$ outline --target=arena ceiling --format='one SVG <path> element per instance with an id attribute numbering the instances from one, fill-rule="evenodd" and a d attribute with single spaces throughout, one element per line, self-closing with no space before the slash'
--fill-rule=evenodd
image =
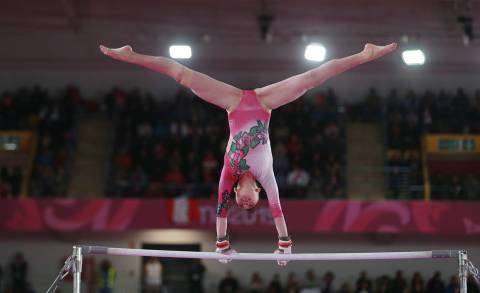
<path id="1" fill-rule="evenodd" d="M 113 46 L 128 43 L 152 52 L 152 44 L 167 43 L 175 41 L 192 43 L 200 47 L 204 44 L 202 55 L 211 64 L 216 62 L 219 67 L 228 62 L 228 66 L 242 67 L 251 56 L 246 52 L 253 51 L 262 54 L 264 62 L 257 67 L 279 66 L 290 69 L 293 62 L 285 59 L 292 54 L 292 50 L 300 50 L 296 45 L 318 40 L 327 43 L 340 56 L 353 52 L 362 46 L 365 41 L 383 43 L 395 41 L 403 45 L 425 45 L 438 59 L 448 63 L 443 70 L 461 70 L 476 71 L 480 65 L 479 40 L 471 42 L 469 47 L 464 46 L 465 25 L 459 21 L 459 17 L 471 17 L 473 21 L 472 29 L 474 33 L 480 34 L 480 0 L 298 0 L 165 0 L 161 1 L 147 0 L 126 1 L 112 0 L 8 0 L 3 2 L 0 11 L 0 32 L 2 36 L 24 35 L 26 39 L 30 38 L 40 40 L 47 39 L 52 33 L 78 35 L 77 41 L 91 44 L 90 50 L 101 40 Z M 77 63 L 89 63 L 82 58 Z M 13 45 L 9 50 L 18 51 Z M 262 22 L 263 17 L 264 32 L 262 36 Z M 69 39 L 61 40 L 57 37 L 58 43 Z M 56 40 L 48 40 L 49 45 Z M 42 62 L 50 64 L 49 59 Z"/>
<path id="2" fill-rule="evenodd" d="M 399 0 L 395 1 L 373 0 L 245 0 L 241 1 L 225 0 L 165 0 L 161 1 L 147 0 L 126 1 L 110 0 L 18 0 L 3 2 L 0 11 L 0 24 L 3 29 L 25 27 L 39 29 L 53 29 L 68 28 L 81 31 L 82 27 L 90 24 L 121 23 L 134 24 L 139 33 L 147 37 L 152 34 L 201 36 L 204 41 L 216 39 L 231 39 L 249 41 L 261 40 L 259 19 L 262 15 L 273 18 L 270 23 L 264 18 L 272 33 L 274 41 L 294 41 L 298 38 L 315 36 L 341 38 L 399 38 L 403 36 L 432 40 L 461 40 L 463 29 L 458 20 L 458 16 L 477 16 L 476 29 L 480 29 L 480 0 Z"/>

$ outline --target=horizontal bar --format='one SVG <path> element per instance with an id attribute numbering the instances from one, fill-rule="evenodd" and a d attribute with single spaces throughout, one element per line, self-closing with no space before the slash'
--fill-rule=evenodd
<path id="1" fill-rule="evenodd" d="M 458 258 L 461 251 L 462 250 L 434 250 L 436 251 L 432 251 L 432 257 L 435 258 Z"/>
<path id="2" fill-rule="evenodd" d="M 104 247 L 98 246 L 76 246 L 82 248 L 82 254 L 97 254 L 127 256 L 144 256 L 159 257 L 178 258 L 201 259 L 213 259 L 217 260 L 221 259 L 242 260 L 334 260 L 373 260 L 416 259 L 449 258 L 458 257 L 458 252 L 446 250 L 444 251 L 422 251 L 400 252 L 378 252 L 356 253 L 302 253 L 284 254 L 262 253 L 239 253 L 228 255 L 221 254 L 213 252 L 172 251 L 162 250 L 134 249 Z"/>

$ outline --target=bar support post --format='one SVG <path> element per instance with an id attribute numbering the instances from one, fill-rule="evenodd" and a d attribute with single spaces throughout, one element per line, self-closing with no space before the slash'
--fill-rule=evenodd
<path id="1" fill-rule="evenodd" d="M 73 250 L 73 262 L 72 266 L 73 282 L 73 293 L 81 293 L 81 282 L 82 262 L 82 248 L 74 245 Z"/>
<path id="2" fill-rule="evenodd" d="M 465 250 L 461 250 L 458 252 L 459 270 L 459 277 L 460 293 L 467 293 L 467 278 L 468 274 L 467 263 L 468 258 L 467 257 L 467 253 Z"/>

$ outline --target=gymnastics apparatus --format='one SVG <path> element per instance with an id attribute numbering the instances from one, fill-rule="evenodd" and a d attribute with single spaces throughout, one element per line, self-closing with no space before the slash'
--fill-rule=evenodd
<path id="1" fill-rule="evenodd" d="M 47 293 L 54 293 L 60 281 L 71 272 L 73 276 L 73 293 L 81 293 L 81 285 L 82 259 L 84 255 L 138 256 L 201 259 L 206 259 L 223 261 L 242 260 L 249 260 L 290 261 L 344 261 L 367 260 L 389 260 L 412 259 L 444 259 L 448 258 L 457 259 L 458 263 L 458 274 L 460 282 L 460 293 L 467 293 L 467 277 L 469 273 L 478 281 L 480 278 L 480 272 L 467 257 L 467 251 L 463 250 L 444 250 L 422 251 L 398 252 L 379 252 L 357 253 L 299 253 L 285 254 L 263 253 L 234 253 L 229 255 L 212 252 L 174 251 L 159 250 L 137 249 L 116 248 L 96 246 L 74 246 L 72 255 L 66 261 L 55 280 L 47 291 Z"/>
<path id="2" fill-rule="evenodd" d="M 241 90 L 186 67 L 169 58 L 143 55 L 134 52 L 129 45 L 115 50 L 103 46 L 99 49 L 106 55 L 117 60 L 141 66 L 171 77 L 182 85 L 192 90 L 199 98 L 227 110 L 229 120 L 230 134 L 219 184 L 216 227 L 217 233 L 216 252 L 197 252 L 133 249 L 116 248 L 92 246 L 73 246 L 73 253 L 66 261 L 57 277 L 47 292 L 54 292 L 59 281 L 71 272 L 73 276 L 73 293 L 81 293 L 82 256 L 87 255 L 148 256 L 153 257 L 212 259 L 225 263 L 235 260 L 264 260 L 275 261 L 282 267 L 290 261 L 321 261 L 387 260 L 410 259 L 435 259 L 456 258 L 458 262 L 458 272 L 461 293 L 467 293 L 467 275 L 469 273 L 479 280 L 480 273 L 468 259 L 466 250 L 448 250 L 396 252 L 342 253 L 292 253 L 292 241 L 288 233 L 279 198 L 278 189 L 273 172 L 271 151 L 268 133 L 268 129 L 271 111 L 296 100 L 308 90 L 321 84 L 325 81 L 357 66 L 374 60 L 393 52 L 398 46 L 394 43 L 387 46 L 376 46 L 368 43 L 362 52 L 344 58 L 331 60 L 313 69 L 268 86 L 251 90 Z M 227 232 L 227 214 L 230 201 L 234 196 L 239 207 L 248 210 L 254 208 L 258 201 L 259 188 L 256 181 L 265 189 L 278 235 L 278 248 L 272 253 L 238 253 L 231 247 Z"/>

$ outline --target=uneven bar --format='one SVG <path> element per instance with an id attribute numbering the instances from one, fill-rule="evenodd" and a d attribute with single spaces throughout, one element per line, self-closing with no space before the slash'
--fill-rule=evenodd
<path id="1" fill-rule="evenodd" d="M 453 250 L 420 251 L 400 252 L 377 252 L 355 253 L 304 253 L 284 254 L 262 253 L 238 253 L 227 255 L 211 252 L 174 251 L 159 250 L 137 249 L 117 248 L 97 246 L 76 246 L 81 247 L 83 255 L 90 254 L 115 255 L 122 256 L 146 256 L 157 257 L 180 258 L 203 259 L 212 259 L 217 260 L 221 259 L 238 260 L 285 260 L 292 261 L 297 260 L 304 261 L 321 260 L 325 261 L 360 260 L 415 259 L 450 258 L 458 258 L 459 250 Z"/>

